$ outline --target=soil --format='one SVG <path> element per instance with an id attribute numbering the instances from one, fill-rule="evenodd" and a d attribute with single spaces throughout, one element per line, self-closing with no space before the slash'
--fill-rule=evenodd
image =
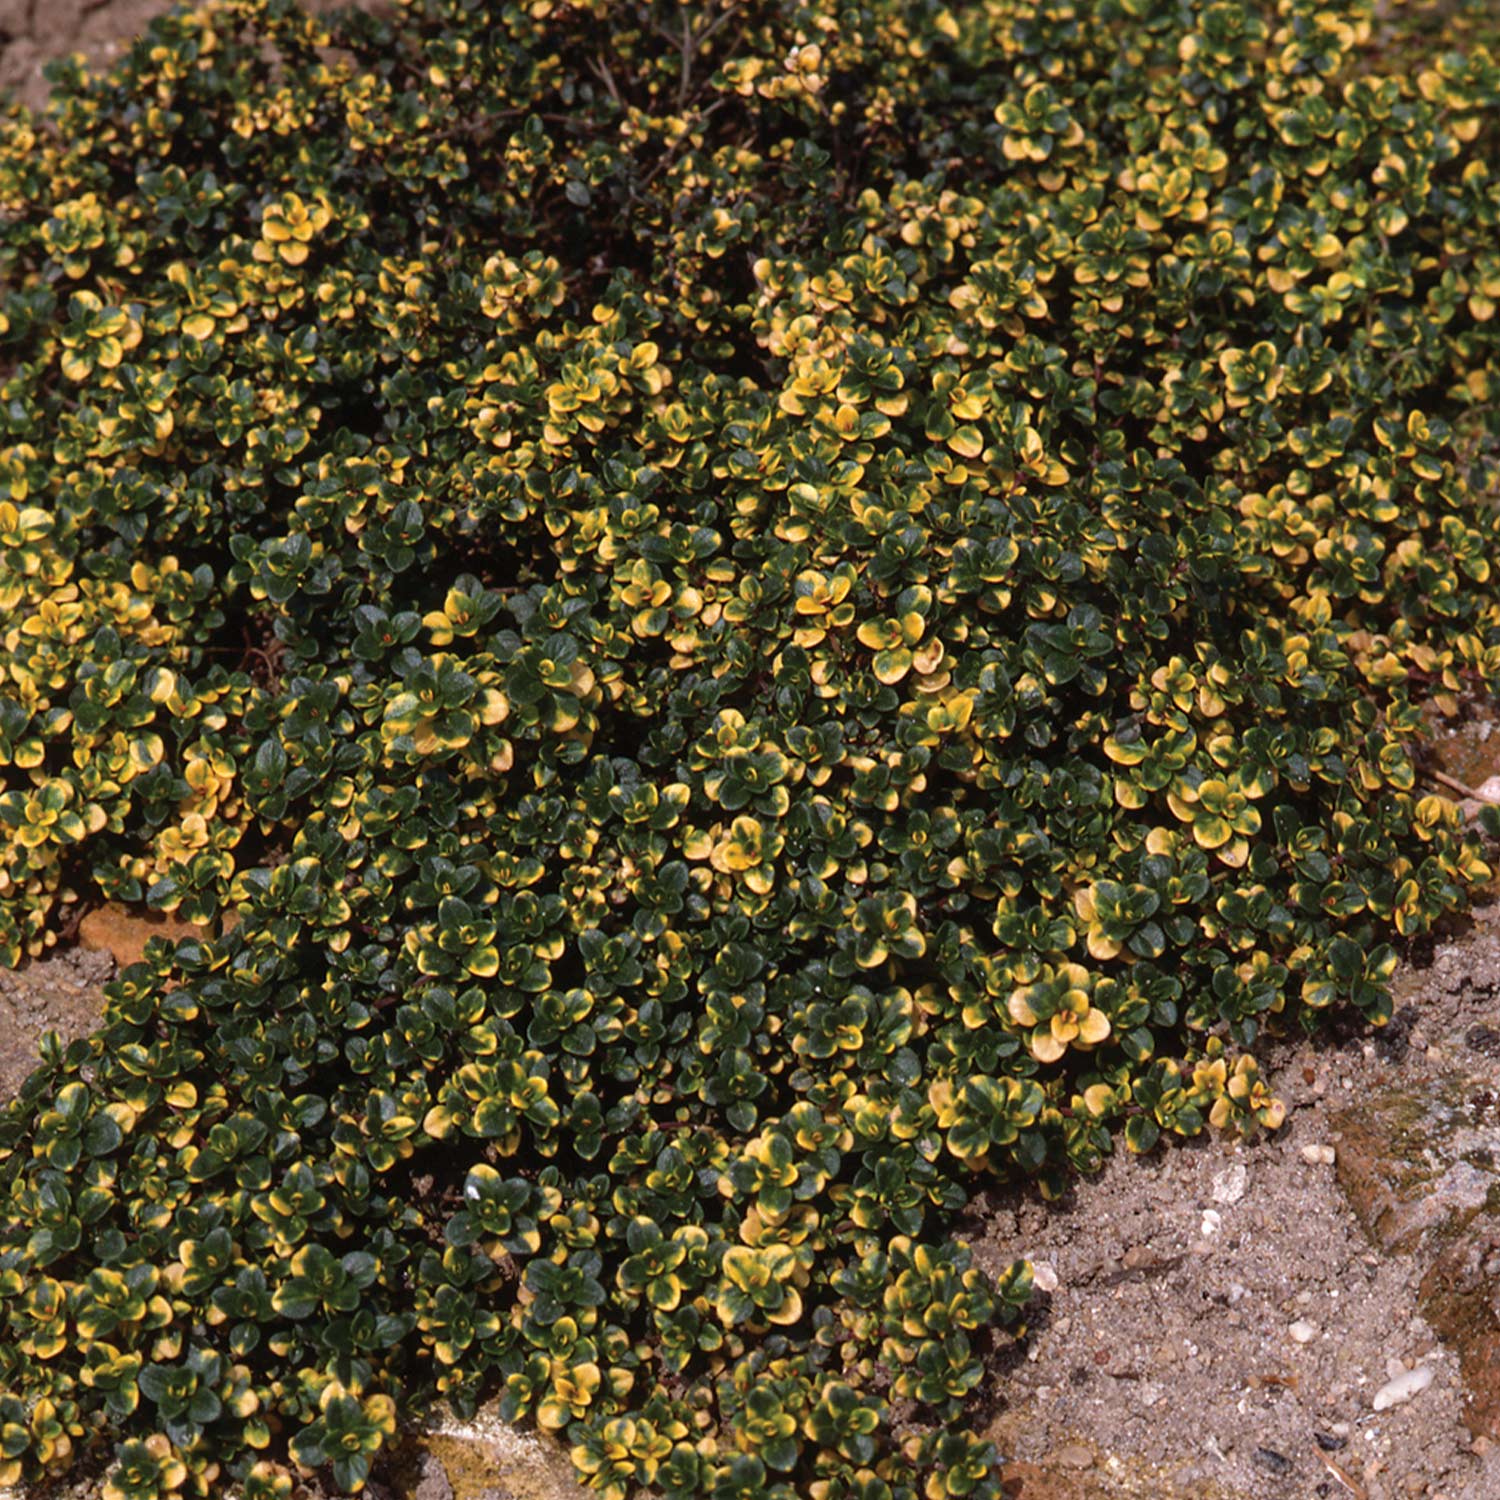
<path id="1" fill-rule="evenodd" d="M 1240 1497 L 1353 1495 L 1484 1500 L 1500 1493 L 1500 1467 L 1468 1429 L 1458 1359 L 1427 1322 L 1423 1257 L 1373 1245 L 1342 1189 L 1334 1163 L 1303 1156 L 1340 1151 L 1335 1123 L 1347 1106 L 1388 1086 L 1394 1073 L 1419 1088 L 1380 1042 L 1361 1038 L 1260 1051 L 1290 1118 L 1275 1137 L 1246 1146 L 1209 1136 L 1134 1159 L 1121 1151 L 1098 1177 L 1078 1183 L 1060 1205 L 990 1202 L 981 1207 L 975 1253 L 992 1269 L 1024 1254 L 1057 1289 L 1040 1298 L 1030 1337 L 996 1384 L 1000 1409 L 989 1430 L 1005 1453 L 1054 1472 L 1066 1465 L 1099 1477 L 1098 1495 Z M 1466 1022 L 1467 977 L 1482 971 L 1500 987 L 1500 924 L 1492 907 L 1484 923 L 1443 950 L 1445 966 L 1402 975 L 1403 1028 L 1420 1002 L 1422 1031 L 1442 1035 Z M 1371 1398 L 1393 1375 L 1423 1364 L 1433 1371 L 1431 1385 L 1404 1404 L 1376 1413 Z M 1040 1483 L 1017 1493 L 1051 1496 Z"/>
<path id="2" fill-rule="evenodd" d="M 1100 1496 L 1364 1496 L 1368 1499 L 1492 1500 L 1500 1486 L 1500 1248 L 1500 1112 L 1500 903 L 1480 907 L 1447 938 L 1415 946 L 1396 977 L 1393 1020 L 1381 1032 L 1347 1027 L 1323 1039 L 1262 1043 L 1258 1055 L 1289 1115 L 1279 1132 L 1248 1146 L 1213 1137 L 1169 1145 L 1140 1160 L 1121 1151 L 1096 1178 L 1079 1181 L 1059 1205 L 990 1194 L 971 1214 L 971 1238 L 980 1261 L 995 1270 L 1021 1255 L 1034 1261 L 1043 1286 L 1028 1339 L 996 1372 L 990 1435 L 1013 1461 L 1014 1494 L 1044 1500 Z M 1423 765 L 1476 788 L 1500 770 L 1500 726 L 1485 712 L 1441 729 Z M 1392 1377 L 1426 1366 L 1432 1381 L 1408 1401 L 1377 1413 L 1372 1398 Z"/>
<path id="3" fill-rule="evenodd" d="M 47 1032 L 56 1032 L 64 1044 L 90 1032 L 103 1010 L 100 988 L 115 967 L 108 952 L 71 948 L 13 973 L 0 969 L 0 1101 L 12 1097 L 38 1062 L 38 1043 Z"/>
<path id="4" fill-rule="evenodd" d="M 0 0 L 0 90 L 14 88 L 17 99 L 35 109 L 45 103 L 48 87 L 41 70 L 46 61 L 81 50 L 93 64 L 103 65 L 119 54 L 127 40 L 142 30 L 151 19 L 171 7 L 162 0 Z"/>
<path id="5" fill-rule="evenodd" d="M 106 67 L 154 17 L 171 9 L 172 0 L 0 0 L 0 92 L 13 88 L 16 99 L 36 110 L 45 104 L 49 87 L 41 71 L 46 61 L 81 51 L 91 66 Z M 303 0 L 306 10 L 327 11 L 349 0 Z M 360 0 L 366 10 L 389 4 L 391 0 Z"/>

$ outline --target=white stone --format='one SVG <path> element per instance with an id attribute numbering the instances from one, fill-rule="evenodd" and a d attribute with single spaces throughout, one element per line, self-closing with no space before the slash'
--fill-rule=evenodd
<path id="1" fill-rule="evenodd" d="M 1324 1144 L 1312 1144 L 1301 1147 L 1301 1155 L 1304 1161 L 1313 1165 L 1333 1165 L 1336 1160 L 1336 1151 L 1333 1146 Z"/>
<path id="2" fill-rule="evenodd" d="M 1386 1382 L 1375 1394 L 1372 1404 L 1374 1410 L 1382 1411 L 1407 1401 L 1426 1389 L 1433 1381 L 1433 1369 L 1424 1363 Z"/>
<path id="3" fill-rule="evenodd" d="M 1215 1209 L 1204 1210 L 1200 1224 L 1200 1234 L 1205 1237 L 1217 1234 L 1222 1226 L 1222 1217 Z"/>
<path id="4" fill-rule="evenodd" d="M 1212 1180 L 1211 1189 L 1212 1202 L 1227 1206 L 1237 1203 L 1244 1195 L 1248 1180 L 1248 1172 L 1244 1165 L 1236 1163 L 1215 1174 Z"/>
<path id="5" fill-rule="evenodd" d="M 1308 1344 L 1317 1336 L 1318 1331 L 1315 1325 L 1305 1319 L 1300 1319 L 1290 1325 L 1288 1331 L 1291 1338 L 1299 1344 Z"/>
<path id="6" fill-rule="evenodd" d="M 1033 1267 L 1033 1284 L 1036 1289 L 1045 1293 L 1055 1292 L 1059 1285 L 1059 1277 L 1054 1267 L 1049 1262 L 1034 1262 Z"/>

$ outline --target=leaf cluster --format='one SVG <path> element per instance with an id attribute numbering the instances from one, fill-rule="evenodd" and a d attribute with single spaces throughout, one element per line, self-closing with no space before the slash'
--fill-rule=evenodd
<path id="1" fill-rule="evenodd" d="M 1028 1299 L 1029 1268 L 981 1265 L 952 1232 L 981 1184 L 1026 1176 L 1052 1196 L 1122 1141 L 1280 1125 L 1251 1049 L 1268 1024 L 1387 1015 L 1396 941 L 1425 933 L 1491 872 L 1453 805 L 1418 784 L 1424 716 L 1500 686 L 1495 507 L 1500 64 L 1461 27 L 1419 48 L 1366 0 L 909 3 L 406 0 L 392 17 L 307 18 L 287 0 L 220 0 L 161 19 L 107 77 L 63 65 L 46 118 L 9 108 L 0 127 L 0 945 L 9 964 L 45 951 L 82 900 L 140 902 L 204 926 L 117 977 L 100 1032 L 48 1056 L 0 1122 L 0 1484 L 39 1477 L 116 1442 L 108 1500 L 288 1496 L 296 1468 L 356 1490 L 404 1414 L 499 1392 L 503 1413 L 566 1435 L 580 1474 L 604 1496 L 903 1500 L 998 1496 L 997 1454 L 966 1425 L 987 1358 Z"/>

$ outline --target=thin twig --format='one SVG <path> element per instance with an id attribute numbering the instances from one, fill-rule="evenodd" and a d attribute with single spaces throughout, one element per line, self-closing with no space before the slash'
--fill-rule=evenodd
<path id="1" fill-rule="evenodd" d="M 675 47 L 679 46 L 679 39 L 666 27 L 652 17 L 646 23 L 650 30 L 670 46 Z"/>
<path id="2" fill-rule="evenodd" d="M 732 0 L 725 10 L 698 33 L 692 32 L 686 9 L 682 16 L 681 68 L 677 104 L 679 113 L 685 108 L 689 97 L 692 67 L 696 56 L 702 49 L 704 45 L 737 11 L 737 4 Z"/>
<path id="3" fill-rule="evenodd" d="M 688 138 L 685 134 L 679 141 L 666 150 L 641 183 L 632 192 L 633 199 L 646 191 L 664 169 L 671 165 L 680 155 L 683 141 Z M 697 123 L 700 127 L 728 101 L 722 98 L 710 105 L 699 115 Z"/>
<path id="4" fill-rule="evenodd" d="M 682 38 L 681 45 L 681 64 L 677 103 L 679 113 L 685 108 L 691 80 L 691 73 L 696 43 L 687 11 L 683 10 L 681 21 Z"/>
<path id="5" fill-rule="evenodd" d="M 677 105 L 679 112 L 685 107 L 690 89 L 692 68 L 696 52 L 730 18 L 738 13 L 739 7 L 737 0 L 733 0 L 723 12 L 697 34 L 693 33 L 688 12 L 684 10 L 681 17 L 681 36 L 676 36 L 653 17 L 647 19 L 646 24 L 652 32 L 678 51 L 680 59 L 680 72 Z"/>
<path id="6" fill-rule="evenodd" d="M 478 145 L 488 141 L 495 133 L 499 122 L 526 118 L 534 114 L 543 122 L 569 127 L 578 132 L 594 128 L 575 114 L 537 111 L 528 106 L 520 106 L 490 113 L 486 118 L 464 117 L 451 126 L 432 133 L 432 138 L 441 141 L 459 140 L 465 144 Z"/>
<path id="7" fill-rule="evenodd" d="M 738 7 L 737 0 L 733 0 L 722 13 L 703 30 L 696 38 L 696 48 L 700 50 L 705 42 L 729 20 L 737 13 Z"/>
<path id="8" fill-rule="evenodd" d="M 1333 1478 L 1357 1500 L 1368 1500 L 1366 1489 L 1341 1467 L 1326 1455 L 1320 1452 L 1318 1456 Z"/>
<path id="9" fill-rule="evenodd" d="M 589 60 L 589 67 L 605 86 L 616 105 L 623 111 L 626 107 L 612 73 L 603 57 L 598 56 Z"/>
<path id="10" fill-rule="evenodd" d="M 1428 769 L 1421 774 L 1458 793 L 1464 798 L 1492 805 L 1500 805 L 1500 797 L 1484 793 L 1436 769 Z"/>

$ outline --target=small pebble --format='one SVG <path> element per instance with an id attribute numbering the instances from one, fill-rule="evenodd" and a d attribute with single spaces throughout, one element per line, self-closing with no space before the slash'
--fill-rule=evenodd
<path id="1" fill-rule="evenodd" d="M 1301 1147 L 1301 1157 L 1309 1164 L 1333 1165 L 1336 1160 L 1336 1151 L 1333 1146 L 1324 1144 L 1312 1144 Z"/>
<path id="2" fill-rule="evenodd" d="M 1375 1394 L 1372 1404 L 1374 1411 L 1382 1411 L 1409 1400 L 1427 1388 L 1433 1381 L 1433 1371 L 1430 1365 L 1420 1365 L 1413 1369 L 1405 1372 L 1386 1382 Z"/>
<path id="3" fill-rule="evenodd" d="M 1244 1165 L 1237 1163 L 1215 1174 L 1212 1179 L 1211 1194 L 1214 1203 L 1228 1206 L 1237 1203 L 1244 1195 L 1248 1181 L 1248 1172 Z"/>
<path id="4" fill-rule="evenodd" d="M 1316 1338 L 1318 1330 L 1315 1325 L 1304 1319 L 1300 1319 L 1290 1325 L 1288 1331 L 1291 1338 L 1299 1344 L 1307 1344 Z"/>
<path id="5" fill-rule="evenodd" d="M 1222 1217 L 1215 1209 L 1204 1210 L 1200 1224 L 1200 1234 L 1205 1237 L 1217 1234 L 1222 1226 Z"/>
<path id="6" fill-rule="evenodd" d="M 1054 1267 L 1049 1262 L 1038 1262 L 1033 1264 L 1033 1284 L 1036 1289 L 1046 1294 L 1057 1290 L 1059 1283 L 1059 1277 Z"/>
<path id="7" fill-rule="evenodd" d="M 1082 1444 L 1070 1444 L 1053 1451 L 1050 1456 L 1050 1462 L 1061 1467 L 1081 1470 L 1093 1467 L 1095 1460 L 1093 1452 Z"/>
<path id="8" fill-rule="evenodd" d="M 1336 1452 L 1347 1446 L 1347 1436 L 1319 1430 L 1315 1430 L 1314 1436 L 1319 1448 L 1327 1452 Z"/>
<path id="9" fill-rule="evenodd" d="M 1293 1465 L 1292 1461 L 1277 1451 L 1266 1447 L 1259 1447 L 1255 1450 L 1254 1461 L 1261 1467 L 1278 1476 L 1283 1476 L 1291 1472 Z"/>

